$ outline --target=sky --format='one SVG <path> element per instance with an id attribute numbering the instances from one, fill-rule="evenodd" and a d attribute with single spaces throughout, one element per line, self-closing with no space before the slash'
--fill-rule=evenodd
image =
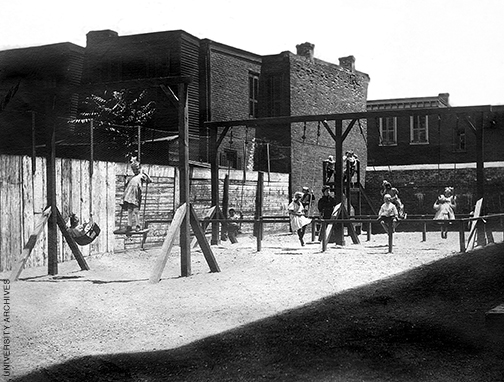
<path id="1" fill-rule="evenodd" d="M 128 35 L 181 29 L 199 38 L 205 38 L 261 55 L 277 54 L 284 51 L 296 52 L 296 44 L 309 42 L 315 45 L 315 58 L 338 64 L 338 58 L 353 55 L 356 59 L 356 70 L 369 74 L 368 100 L 379 99 L 436 96 L 440 93 L 449 93 L 451 106 L 499 105 L 504 103 L 504 0 L 289 0 L 176 0 L 87 0 L 78 2 L 67 0 L 0 0 L 0 50 L 69 42 L 85 47 L 87 32 L 94 30 L 112 29 L 120 35 Z"/>

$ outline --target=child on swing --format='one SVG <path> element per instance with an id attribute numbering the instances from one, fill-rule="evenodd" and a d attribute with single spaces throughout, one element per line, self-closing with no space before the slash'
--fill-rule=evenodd
<path id="1" fill-rule="evenodd" d="M 389 194 L 385 194 L 383 197 L 384 202 L 382 205 L 378 214 L 378 220 L 388 235 L 389 234 L 394 231 L 397 225 L 398 217 L 398 211 L 396 205 L 392 201 L 392 196 Z"/>
<path id="2" fill-rule="evenodd" d="M 143 183 L 151 183 L 152 181 L 148 174 L 144 173 L 139 162 L 137 161 L 136 157 L 132 157 L 130 165 L 134 175 L 128 182 L 126 185 L 123 198 L 122 208 L 127 210 L 128 214 L 128 221 L 126 229 L 126 234 L 131 233 L 133 229 L 138 232 L 142 229 L 139 218 L 139 213 L 142 196 L 142 190 L 141 188 Z"/>

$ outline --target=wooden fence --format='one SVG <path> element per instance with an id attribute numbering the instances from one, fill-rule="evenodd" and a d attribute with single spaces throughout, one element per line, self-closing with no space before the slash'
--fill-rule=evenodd
<path id="1" fill-rule="evenodd" d="M 91 214 L 101 229 L 101 234 L 91 245 L 80 247 L 84 256 L 101 253 L 138 248 L 142 238 L 137 236 L 127 240 L 124 235 L 114 235 L 113 231 L 118 228 L 120 219 L 120 204 L 126 179 L 133 174 L 126 163 L 94 161 L 91 175 L 89 161 L 57 158 L 56 163 L 56 182 L 57 206 L 65 219 L 73 212 L 83 221 L 87 221 Z M 33 164 L 30 157 L 0 155 L 0 271 L 10 270 L 20 254 L 37 221 L 46 205 L 46 175 L 45 158 L 36 158 Z M 144 203 L 141 209 L 141 220 L 159 221 L 152 225 L 145 244 L 149 246 L 161 245 L 169 223 L 179 202 L 179 183 L 178 169 L 170 166 L 144 165 L 144 169 L 154 181 L 143 189 Z M 241 211 L 246 218 L 252 218 L 255 210 L 255 198 L 258 173 L 226 169 L 219 172 L 221 199 L 225 175 L 230 175 L 229 206 Z M 289 174 L 272 173 L 265 177 L 264 200 L 264 215 L 287 216 Z M 192 167 L 190 177 L 190 200 L 201 217 L 211 205 L 210 169 Z M 46 229 L 27 262 L 27 267 L 46 265 L 47 257 Z M 59 234 L 58 253 L 58 262 L 66 261 L 73 258 L 70 250 Z M 122 218 L 122 224 L 126 225 L 126 212 Z"/>

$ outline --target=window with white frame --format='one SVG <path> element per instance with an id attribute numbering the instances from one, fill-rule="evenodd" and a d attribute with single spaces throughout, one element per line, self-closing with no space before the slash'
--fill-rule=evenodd
<path id="1" fill-rule="evenodd" d="M 423 116 L 418 115 L 414 116 L 410 116 L 410 144 L 429 144 L 428 129 L 428 116 Z"/>
<path id="2" fill-rule="evenodd" d="M 381 117 L 379 119 L 380 145 L 397 145 L 397 117 Z"/>

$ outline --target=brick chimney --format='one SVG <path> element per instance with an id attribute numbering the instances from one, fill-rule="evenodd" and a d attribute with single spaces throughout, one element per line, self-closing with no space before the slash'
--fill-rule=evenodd
<path id="1" fill-rule="evenodd" d="M 297 45 L 296 44 L 297 51 L 297 55 L 299 55 L 307 58 L 311 61 L 313 61 L 314 57 L 314 47 L 315 45 L 308 42 L 307 42 Z"/>
<path id="2" fill-rule="evenodd" d="M 438 96 L 439 101 L 442 105 L 446 106 L 450 106 L 449 101 L 449 93 L 439 93 Z"/>
<path id="3" fill-rule="evenodd" d="M 108 30 L 92 31 L 88 32 L 86 36 L 87 38 L 87 43 L 86 41 L 87 46 L 88 46 L 100 43 L 109 39 L 110 38 L 114 38 L 118 37 L 118 33 L 112 30 Z"/>
<path id="4" fill-rule="evenodd" d="M 355 71 L 355 57 L 351 55 L 352 56 L 343 57 L 339 58 L 339 62 L 341 67 L 350 71 L 353 72 Z"/>

